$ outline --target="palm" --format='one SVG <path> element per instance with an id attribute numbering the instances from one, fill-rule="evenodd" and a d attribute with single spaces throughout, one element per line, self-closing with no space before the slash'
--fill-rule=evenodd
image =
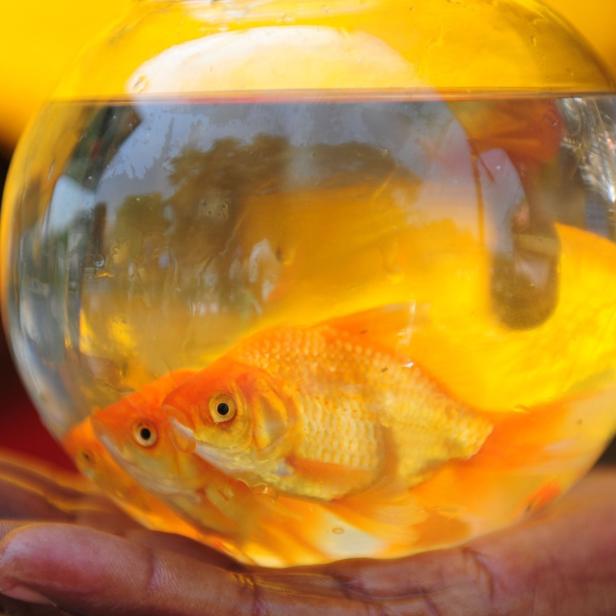
<path id="1" fill-rule="evenodd" d="M 460 547 L 393 561 L 354 560 L 322 566 L 276 570 L 245 567 L 201 545 L 181 537 L 144 530 L 86 484 L 5 455 L 0 457 L 0 593 L 39 604 L 46 600 L 73 614 L 95 615 L 151 616 L 171 614 L 175 616 L 312 615 L 452 615 L 533 614 L 581 616 L 616 613 L 616 531 L 612 521 L 616 513 L 616 471 L 596 471 L 566 498 L 521 525 Z"/>

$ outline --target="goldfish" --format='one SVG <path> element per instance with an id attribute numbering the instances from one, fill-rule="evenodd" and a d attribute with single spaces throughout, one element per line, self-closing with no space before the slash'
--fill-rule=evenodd
<path id="1" fill-rule="evenodd" d="M 491 430 L 490 422 L 455 400 L 404 352 L 404 332 L 408 330 L 413 307 L 404 305 L 384 307 L 306 327 L 278 327 L 254 334 L 169 393 L 162 404 L 178 433 L 195 441 L 195 453 L 218 470 L 253 487 L 264 485 L 285 495 L 329 501 L 368 490 L 378 483 L 394 483 L 405 489 L 417 484 L 442 464 L 455 459 L 468 459 L 478 452 Z"/>
<path id="2" fill-rule="evenodd" d="M 93 430 L 106 450 L 123 472 L 152 494 L 167 498 L 167 502 L 192 503 L 200 501 L 198 494 L 210 484 L 212 478 L 202 461 L 190 454 L 192 446 L 168 428 L 168 420 L 161 408 L 161 403 L 167 393 L 192 374 L 188 371 L 170 373 L 104 409 L 95 410 L 91 419 Z M 230 523 L 226 515 L 221 514 L 215 506 L 201 507 L 199 513 L 200 526 L 219 531 L 229 531 Z M 179 509 L 186 509 L 180 504 Z"/>
<path id="3" fill-rule="evenodd" d="M 176 532 L 194 539 L 199 539 L 199 533 L 168 505 L 147 491 L 122 469 L 96 437 L 90 419 L 86 418 L 71 429 L 63 440 L 63 445 L 82 474 L 103 490 L 127 513 L 143 525 L 155 530 L 167 531 L 172 529 Z"/>
<path id="4" fill-rule="evenodd" d="M 279 566 L 300 562 L 306 564 L 324 561 L 326 551 L 319 538 L 324 523 L 332 527 L 344 527 L 346 523 L 333 513 L 316 510 L 311 503 L 304 504 L 272 495 L 265 486 L 253 491 L 243 482 L 233 480 L 194 453 L 194 444 L 171 426 L 171 418 L 163 408 L 162 401 L 168 393 L 192 375 L 189 371 L 164 376 L 107 407 L 95 410 L 91 419 L 91 425 L 100 442 L 112 457 L 114 472 L 103 487 L 112 489 L 119 498 L 131 501 L 136 498 L 139 509 L 151 507 L 151 501 L 167 503 L 176 516 L 192 527 L 191 537 L 220 549 L 239 560 Z M 175 520 L 168 515 L 164 523 L 168 530 L 175 530 Z M 118 483 L 123 480 L 122 494 L 118 493 Z M 301 525 L 304 532 L 296 533 Z"/>

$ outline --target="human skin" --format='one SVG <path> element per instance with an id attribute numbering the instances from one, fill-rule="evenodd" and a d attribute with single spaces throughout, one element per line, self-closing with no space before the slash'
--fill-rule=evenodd
<path id="1" fill-rule="evenodd" d="M 616 614 L 616 469 L 595 470 L 566 497 L 518 525 L 458 547 L 391 561 L 352 560 L 321 566 L 273 570 L 243 566 L 201 545 L 184 538 L 143 529 L 85 483 L 5 453 L 0 455 L 0 594 L 36 603 L 51 603 L 67 611 L 89 616 L 205 616 L 308 616 L 317 613 L 321 616 L 468 616 L 521 615 L 595 616 Z"/>

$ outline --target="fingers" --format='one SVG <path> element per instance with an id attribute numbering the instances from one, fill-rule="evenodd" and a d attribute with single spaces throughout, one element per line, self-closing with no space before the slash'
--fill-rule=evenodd
<path id="1" fill-rule="evenodd" d="M 348 595 L 355 598 L 387 599 L 392 614 L 408 614 L 420 609 L 427 614 L 485 616 L 497 613 L 512 615 L 540 614 L 566 616 L 592 616 L 616 613 L 616 501 L 616 472 L 594 473 L 576 490 L 559 503 L 517 527 L 482 538 L 463 547 L 424 554 L 398 561 L 350 561 L 325 567 L 324 571 L 345 588 Z"/>
<path id="2" fill-rule="evenodd" d="M 166 550 L 156 550 L 90 529 L 62 524 L 21 527 L 9 533 L 0 543 L 0 592 L 13 598 L 58 605 L 64 609 L 94 616 L 120 613 L 126 616 L 149 616 L 172 613 L 179 616 L 279 614 L 286 616 L 312 616 L 316 613 L 343 616 L 359 616 L 370 614 L 366 605 L 344 598 L 305 594 L 299 589 L 282 584 L 259 582 L 248 574 L 233 572 Z"/>
<path id="3" fill-rule="evenodd" d="M 56 489 L 63 488 L 65 495 L 98 491 L 82 476 L 74 472 L 68 472 L 54 467 L 45 462 L 39 461 L 15 451 L 0 448 L 0 472 L 19 473 L 23 478 L 36 479 L 42 484 L 53 485 Z"/>
<path id="4" fill-rule="evenodd" d="M 24 526 L 29 523 L 21 520 L 0 520 L 0 541 L 9 533 L 17 528 Z"/>
<path id="5" fill-rule="evenodd" d="M 138 525 L 122 512 L 112 503 L 102 496 L 92 497 L 88 494 L 75 493 L 67 495 L 60 486 L 60 497 L 49 479 L 43 482 L 28 474 L 27 470 L 20 467 L 11 470 L 6 466 L 0 472 L 0 519 L 39 520 L 73 522 L 104 529 L 110 532 L 121 534 L 130 528 L 134 528 Z"/>
<path id="6" fill-rule="evenodd" d="M 0 595 L 0 614 L 10 616 L 71 616 L 64 612 L 59 610 L 52 606 L 47 608 L 40 606 L 33 607 L 22 602 L 18 602 Z"/>
<path id="7" fill-rule="evenodd" d="M 70 486 L 62 483 L 62 474 L 57 481 L 50 475 L 42 475 L 28 468 L 0 458 L 0 475 L 30 486 L 38 492 L 46 494 L 49 499 L 70 508 L 76 503 L 87 501 L 100 505 L 110 502 L 95 487 L 84 480 Z M 83 486 L 78 488 L 79 483 Z"/>
<path id="8" fill-rule="evenodd" d="M 0 475 L 6 478 L 11 478 L 15 481 L 29 486 L 35 491 L 46 496 L 50 501 L 55 503 L 61 508 L 70 508 L 80 504 L 86 502 L 98 507 L 111 505 L 109 500 L 101 494 L 99 489 L 76 473 L 69 473 L 44 466 L 32 460 L 20 455 L 0 449 Z"/>
<path id="9" fill-rule="evenodd" d="M 124 537 L 134 542 L 145 546 L 153 550 L 166 550 L 216 566 L 225 568 L 229 570 L 238 570 L 242 569 L 241 565 L 228 556 L 204 545 L 185 537 L 173 534 L 162 532 L 152 531 L 142 528 L 137 528 L 124 533 Z"/>
<path id="10" fill-rule="evenodd" d="M 92 484 L 84 478 L 74 474 L 47 468 L 25 457 L 0 449 L 0 518 L 12 518 L 58 520 L 70 520 L 90 526 L 99 526 L 111 532 L 119 532 L 124 529 L 138 525 Z"/>
<path id="11" fill-rule="evenodd" d="M 10 477 L 0 474 L 0 518 L 25 519 L 42 519 L 62 521 L 68 521 L 72 517 L 56 507 L 42 494 L 23 482 Z"/>
<path id="12" fill-rule="evenodd" d="M 0 593 L 40 603 L 51 602 L 67 610 L 92 615 L 115 613 L 133 616 L 173 613 L 178 616 L 268 614 L 272 616 L 335 615 L 371 616 L 375 614 L 401 615 L 490 616 L 494 614 L 562 616 L 591 616 L 616 613 L 616 482 L 616 472 L 596 473 L 565 499 L 521 525 L 475 541 L 465 546 L 394 561 L 350 561 L 319 567 L 269 571 L 265 569 L 241 570 L 213 557 L 206 549 L 179 538 L 144 531 L 130 533 L 131 541 L 90 529 L 64 524 L 20 525 L 16 522 L 0 524 Z"/>

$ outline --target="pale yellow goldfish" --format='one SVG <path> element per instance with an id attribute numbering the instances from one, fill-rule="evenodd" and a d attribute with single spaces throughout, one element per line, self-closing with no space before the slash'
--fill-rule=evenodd
<path id="1" fill-rule="evenodd" d="M 491 430 L 491 423 L 454 399 L 404 352 L 404 332 L 408 328 L 412 305 L 382 308 L 308 327 L 278 327 L 253 336 L 169 393 L 162 406 L 173 418 L 171 423 L 188 439 L 195 439 L 197 454 L 224 473 L 252 486 L 265 485 L 283 494 L 331 501 L 371 488 L 377 483 L 392 482 L 404 489 L 417 484 L 438 467 L 451 460 L 468 459 L 478 452 Z"/>

